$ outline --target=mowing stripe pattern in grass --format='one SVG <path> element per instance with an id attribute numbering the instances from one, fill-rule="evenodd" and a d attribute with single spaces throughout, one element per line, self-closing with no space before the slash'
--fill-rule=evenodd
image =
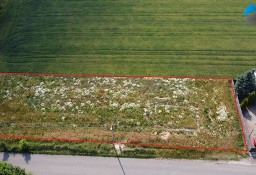
<path id="1" fill-rule="evenodd" d="M 243 10 L 250 1 L 202 0 L 184 0 L 180 1 L 168 0 L 131 0 L 127 1 L 117 0 L 87 0 L 83 1 L 77 0 L 36 0 L 32 1 L 24 0 L 11 0 L 7 12 L 1 17 L 0 38 L 0 71 L 23 72 L 77 73 L 94 73 L 130 75 L 187 75 L 217 77 L 234 77 L 244 71 L 252 68 L 256 63 L 255 59 L 256 51 L 256 33 L 255 26 L 247 25 L 244 21 Z"/>

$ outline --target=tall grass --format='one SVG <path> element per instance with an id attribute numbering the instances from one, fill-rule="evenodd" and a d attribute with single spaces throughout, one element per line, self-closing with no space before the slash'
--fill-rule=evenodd
<path id="1" fill-rule="evenodd" d="M 80 139 L 85 140 L 98 140 L 108 142 L 112 142 L 112 133 L 110 129 L 113 124 L 115 128 L 116 141 L 139 143 L 161 143 L 176 146 L 192 146 L 226 148 L 243 149 L 244 145 L 241 142 L 242 138 L 234 102 L 231 93 L 231 87 L 229 81 L 217 80 L 203 80 L 168 78 L 126 78 L 104 77 L 38 77 L 28 76 L 2 75 L 0 78 L 0 130 L 2 134 L 13 135 L 31 135 L 39 137 L 54 138 Z M 226 137 L 230 138 L 228 140 L 224 139 Z"/>

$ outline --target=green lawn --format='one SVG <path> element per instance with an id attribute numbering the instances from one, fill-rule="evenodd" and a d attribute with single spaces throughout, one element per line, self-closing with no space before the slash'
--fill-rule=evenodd
<path id="1" fill-rule="evenodd" d="M 131 0 L 127 1 L 113 0 L 9 0 L 10 4 L 0 18 L 0 71 L 19 72 L 71 73 L 92 73 L 132 75 L 171 75 L 223 77 L 234 77 L 256 66 L 256 26 L 245 24 L 244 20 L 243 11 L 250 1 L 212 0 Z"/>

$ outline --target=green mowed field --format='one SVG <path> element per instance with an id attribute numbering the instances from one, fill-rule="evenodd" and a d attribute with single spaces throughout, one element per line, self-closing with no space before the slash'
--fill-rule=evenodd
<path id="1" fill-rule="evenodd" d="M 243 13 L 244 8 L 249 5 L 249 0 L 242 1 L 224 0 L 181 0 L 177 1 L 171 0 L 131 0 L 127 1 L 115 0 L 9 0 L 7 7 L 2 13 L 0 19 L 0 71 L 17 72 L 71 73 L 119 74 L 124 75 L 166 75 L 189 76 L 222 77 L 234 77 L 256 66 L 256 25 L 246 25 Z"/>

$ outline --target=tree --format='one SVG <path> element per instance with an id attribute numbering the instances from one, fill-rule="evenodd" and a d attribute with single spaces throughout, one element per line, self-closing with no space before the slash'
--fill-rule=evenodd
<path id="1" fill-rule="evenodd" d="M 6 8 L 7 4 L 9 1 L 7 0 L 0 0 L 0 14 L 3 13 L 4 9 Z"/>
<path id="2" fill-rule="evenodd" d="M 254 72 L 255 71 L 250 71 L 238 77 L 237 81 L 235 85 L 235 89 L 237 94 L 240 96 L 246 96 L 250 93 L 254 91 L 256 91 L 256 78 Z"/>

